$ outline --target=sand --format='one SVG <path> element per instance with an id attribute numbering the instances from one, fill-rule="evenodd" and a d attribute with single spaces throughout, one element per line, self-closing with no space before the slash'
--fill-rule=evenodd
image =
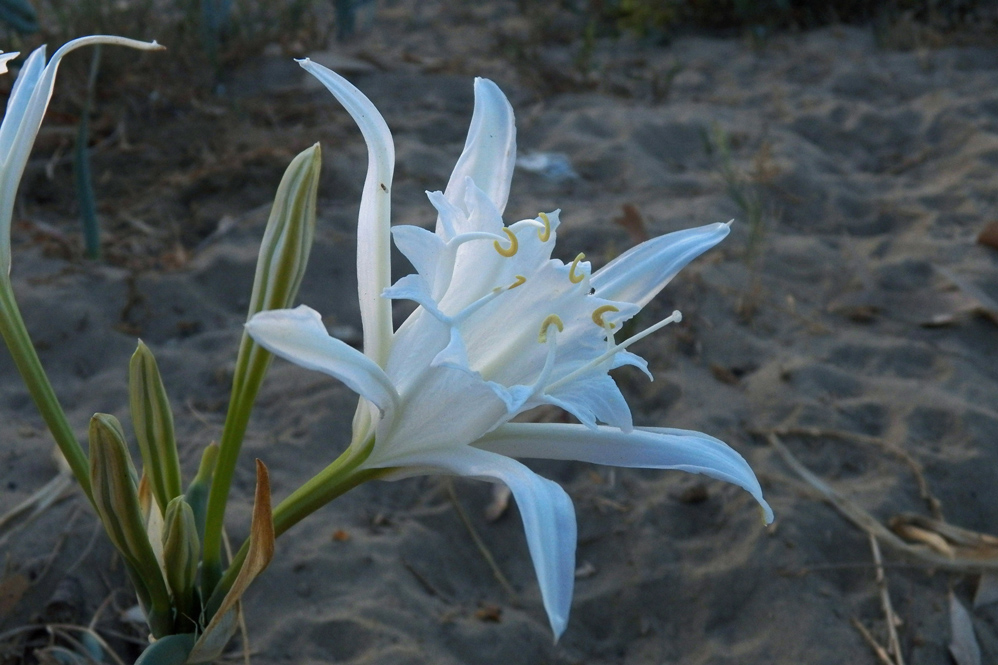
<path id="1" fill-rule="evenodd" d="M 280 538 L 275 561 L 245 597 L 253 663 L 829 664 L 878 662 L 851 620 L 886 644 L 886 629 L 867 535 L 817 498 L 765 441 L 771 430 L 820 478 L 883 522 L 900 513 L 932 514 L 911 467 L 917 467 L 947 522 L 972 530 L 998 533 L 998 331 L 947 273 L 998 300 L 998 251 L 974 242 L 984 225 L 998 217 L 998 49 L 977 46 L 896 51 L 879 46 L 871 28 L 837 27 L 750 43 L 740 38 L 685 37 L 657 48 L 629 40 L 597 42 L 588 78 L 571 66 L 575 47 L 554 38 L 530 43 L 528 25 L 504 4 L 452 13 L 430 3 L 381 5 L 369 32 L 330 49 L 385 116 L 397 144 L 394 222 L 430 225 L 435 217 L 422 191 L 442 188 L 461 148 L 471 112 L 473 74 L 491 77 L 505 90 L 517 114 L 519 151 L 566 154 L 578 176 L 559 183 L 519 169 L 514 179 L 507 221 L 561 207 L 559 259 L 584 251 L 597 267 L 635 242 L 614 219 L 634 205 L 650 235 L 735 218 L 730 238 L 682 272 L 640 318 L 646 325 L 678 307 L 685 318 L 637 346 L 657 378 L 651 384 L 636 371 L 616 372 L 638 424 L 697 429 L 726 440 L 752 463 L 778 518 L 765 528 L 749 495 L 734 487 L 675 472 L 614 471 L 573 463 L 530 463 L 538 472 L 566 486 L 579 518 L 578 577 L 569 629 L 554 645 L 514 504 L 495 522 L 484 517 L 494 492 L 488 484 L 434 477 L 364 484 Z M 344 112 L 282 53 L 247 62 L 228 82 L 225 97 L 144 105 L 130 128 L 131 153 L 112 146 L 96 154 L 96 172 L 111 171 L 110 265 L 79 260 L 76 222 L 61 200 L 50 203 L 36 192 L 72 187 L 68 167 L 45 186 L 37 172 L 27 184 L 14 229 L 14 286 L 28 325 L 72 424 L 83 439 L 90 415 L 100 410 L 127 422 L 127 361 L 139 336 L 154 350 L 172 399 L 185 471 L 192 475 L 202 446 L 219 436 L 257 249 L 273 190 L 293 153 L 319 140 L 325 155 L 315 247 L 299 300 L 321 311 L 330 329 L 355 342 L 360 328 L 354 271 L 356 213 L 366 160 L 360 136 Z M 5 544 L 0 632 L 37 619 L 87 624 L 106 597 L 97 626 L 127 660 L 137 653 L 120 635 L 142 636 L 118 617 L 132 602 L 120 566 L 81 496 L 72 492 Z M 260 395 L 236 476 L 227 524 L 234 543 L 247 534 L 255 456 L 268 464 L 278 499 L 336 456 L 348 440 L 354 395 L 333 380 L 276 360 Z M 970 607 L 977 578 L 917 566 L 883 549 L 905 663 L 920 665 L 950 663 L 949 592 Z M 8 510 L 55 475 L 51 441 L 6 352 L 0 354 L 0 510 Z M 998 615 L 993 604 L 972 611 L 985 663 L 998 659 Z M 449 486 L 513 590 L 498 582 L 450 499 Z M 157 238 L 121 221 L 130 214 L 163 236 L 159 253 L 128 261 L 129 243 L 144 251 Z M 725 168 L 760 216 L 756 230 L 724 178 Z M 3 647 L 2 662 L 17 662 L 24 649 Z M 410 270 L 396 255 L 396 278 Z"/>

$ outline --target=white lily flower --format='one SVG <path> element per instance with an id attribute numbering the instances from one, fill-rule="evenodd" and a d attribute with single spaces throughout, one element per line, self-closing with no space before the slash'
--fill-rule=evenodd
<path id="1" fill-rule="evenodd" d="M 115 44 L 145 50 L 156 50 L 164 48 L 155 42 L 148 43 L 114 36 L 96 35 L 73 40 L 60 47 L 46 65 L 44 45 L 34 50 L 25 61 L 13 86 L 0 129 L 0 272 L 4 276 L 9 274 L 11 262 L 10 253 L 10 234 L 15 196 L 33 145 L 53 92 L 56 74 L 63 56 L 79 47 L 94 44 Z M 7 73 L 7 63 L 19 53 L 0 53 L 0 73 Z"/>
<path id="2" fill-rule="evenodd" d="M 581 254 L 570 265 L 550 258 L 559 224 L 558 210 L 506 226 L 502 220 L 515 160 L 515 130 L 512 108 L 494 82 L 476 78 L 474 112 L 466 145 L 444 192 L 427 193 L 438 214 L 435 233 L 412 225 L 390 228 L 389 205 L 394 146 L 387 125 L 372 103 L 343 77 L 305 59 L 300 64 L 323 83 L 356 119 L 369 146 L 370 162 L 361 205 L 358 235 L 358 274 L 365 345 L 363 354 L 328 334 L 318 312 L 306 307 L 260 312 L 247 323 L 247 331 L 261 346 L 295 363 L 337 377 L 362 396 L 351 446 L 371 449 L 360 469 L 391 469 L 390 479 L 429 473 L 448 473 L 508 484 L 519 507 L 545 607 L 556 639 L 566 628 L 574 583 L 576 523 L 572 501 L 560 486 L 535 474 L 514 457 L 578 460 L 623 467 L 673 469 L 708 475 L 742 486 L 761 504 L 767 522 L 773 518 L 756 478 L 746 461 L 726 444 L 699 432 L 633 427 L 629 409 L 608 370 L 630 364 L 648 373 L 645 361 L 626 350 L 634 342 L 680 317 L 678 312 L 625 341 L 617 342 L 614 335 L 688 262 L 723 239 L 730 232 L 727 224 L 713 224 L 655 238 L 629 250 L 594 273 Z M 576 416 L 583 425 L 508 423 L 514 416 L 541 404 L 555 404 Z M 389 286 L 389 234 L 418 271 Z M 388 299 L 411 299 L 420 305 L 396 332 L 392 330 Z"/>

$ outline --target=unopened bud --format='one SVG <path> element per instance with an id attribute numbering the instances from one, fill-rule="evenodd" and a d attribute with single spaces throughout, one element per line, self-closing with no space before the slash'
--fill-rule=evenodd
<path id="1" fill-rule="evenodd" d="M 169 503 L 166 511 L 163 532 L 163 556 L 167 579 L 174 598 L 174 604 L 180 616 L 184 616 L 196 623 L 199 613 L 195 607 L 194 596 L 201 547 L 193 510 L 183 497 L 177 497 Z"/>
<path id="2" fill-rule="evenodd" d="M 317 191 L 321 166 L 321 151 L 318 143 L 296 156 L 287 169 L 278 188 L 259 253 L 248 316 L 264 310 L 286 308 L 291 306 L 298 291 L 311 249 L 315 231 Z"/>
<path id="3" fill-rule="evenodd" d="M 127 449 L 120 423 L 112 415 L 96 414 L 91 420 L 89 430 L 90 456 L 90 475 L 95 507 L 112 543 L 124 558 L 142 603 L 147 609 L 150 626 L 155 634 L 161 634 L 168 626 L 171 605 L 161 570 L 148 538 L 138 496 L 135 469 Z"/>
<path id="4" fill-rule="evenodd" d="M 143 473 L 148 479 L 152 493 L 162 514 L 169 502 L 182 493 L 180 466 L 175 442 L 173 416 L 163 383 L 154 356 L 147 346 L 140 340 L 129 364 L 129 396 L 131 416 L 143 463 Z"/>

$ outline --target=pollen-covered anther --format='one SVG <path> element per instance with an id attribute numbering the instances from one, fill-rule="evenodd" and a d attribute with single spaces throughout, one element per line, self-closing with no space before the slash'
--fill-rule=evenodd
<path id="1" fill-rule="evenodd" d="M 564 325 L 561 319 L 555 314 L 551 314 L 545 318 L 541 326 L 538 341 L 541 343 L 546 343 L 548 338 L 548 330 L 552 325 L 556 326 L 559 332 L 563 332 L 564 328 Z"/>
<path id="2" fill-rule="evenodd" d="M 585 253 L 579 253 L 572 263 L 569 274 L 569 279 L 572 283 L 577 284 L 581 282 L 585 275 L 582 273 L 576 274 L 576 269 L 578 268 L 579 264 L 585 257 Z"/>
<path id="3" fill-rule="evenodd" d="M 541 242 L 546 242 L 550 239 L 551 229 L 551 225 L 550 220 L 547 214 L 541 212 L 537 215 L 541 220 L 543 222 L 544 228 L 538 231 L 538 236 Z"/>
<path id="4" fill-rule="evenodd" d="M 612 312 L 620 312 L 619 308 L 612 305 L 604 305 L 592 311 L 592 321 L 601 328 L 607 328 L 612 329 L 616 328 L 616 324 L 604 321 L 603 315 Z"/>
<path id="5" fill-rule="evenodd" d="M 526 277 L 522 275 L 516 275 L 515 280 L 511 285 L 507 287 L 507 290 L 511 290 L 518 287 L 522 285 L 526 282 Z"/>
<path id="6" fill-rule="evenodd" d="M 518 240 L 515 234 L 508 228 L 503 228 L 503 230 L 510 242 L 510 246 L 504 249 L 498 240 L 494 241 L 494 248 L 503 257 L 509 258 L 515 255 L 518 250 Z"/>

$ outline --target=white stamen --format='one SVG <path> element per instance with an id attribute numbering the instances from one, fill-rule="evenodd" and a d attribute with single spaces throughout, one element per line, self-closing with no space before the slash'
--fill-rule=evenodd
<path id="1" fill-rule="evenodd" d="M 620 351 L 624 350 L 633 344 L 671 323 L 678 323 L 683 319 L 680 311 L 676 310 L 671 315 L 621 343 L 614 345 L 598 357 L 588 363 L 549 385 L 546 390 L 549 391 L 557 388 L 573 380 L 580 375 L 597 367 Z"/>

